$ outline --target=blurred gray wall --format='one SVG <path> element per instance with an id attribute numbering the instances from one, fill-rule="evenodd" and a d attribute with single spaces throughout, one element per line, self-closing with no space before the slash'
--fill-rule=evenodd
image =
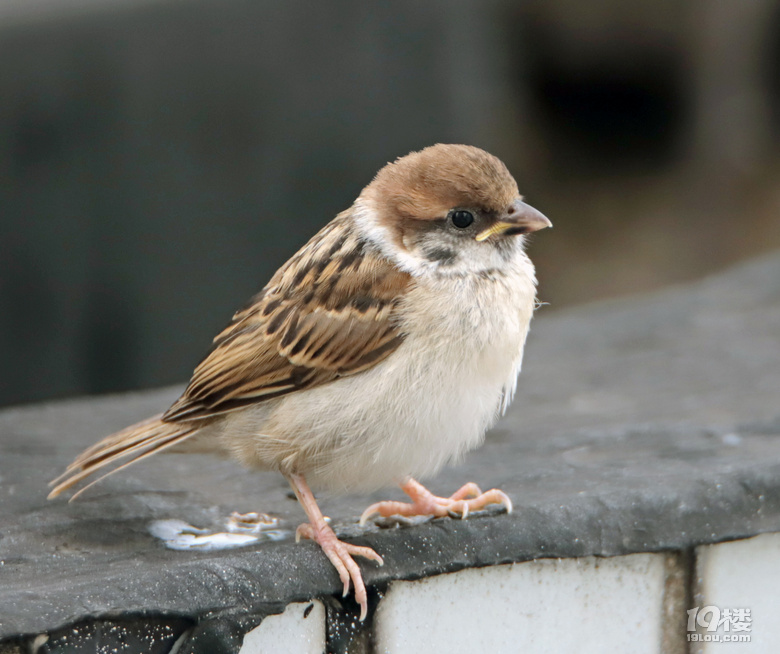
<path id="1" fill-rule="evenodd" d="M 506 160 L 530 201 L 550 215 L 557 228 L 536 238 L 532 251 L 542 278 L 542 298 L 556 305 L 642 289 L 700 274 L 780 243 L 777 183 L 779 13 L 774 3 L 752 0 L 748 12 L 740 2 L 661 3 L 456 1 L 374 3 L 354 0 L 331 3 L 234 0 L 87 3 L 79 8 L 39 0 L 0 11 L 0 404 L 185 381 L 218 329 L 314 231 L 347 206 L 384 162 L 435 142 L 467 142 L 483 147 Z"/>

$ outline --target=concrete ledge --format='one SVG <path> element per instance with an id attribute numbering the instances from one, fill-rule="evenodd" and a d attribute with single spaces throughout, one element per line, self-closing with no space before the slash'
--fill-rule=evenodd
<path id="1" fill-rule="evenodd" d="M 548 651 L 549 641 L 520 627 L 524 621 L 547 625 L 553 605 L 568 606 L 579 651 L 598 651 L 599 643 L 586 638 L 589 628 L 608 650 L 686 651 L 688 610 L 697 607 L 754 609 L 753 652 L 777 640 L 769 617 L 774 609 L 771 589 L 780 583 L 774 535 L 738 543 L 725 542 L 780 530 L 780 448 L 777 391 L 780 386 L 780 256 L 774 255 L 694 284 L 643 297 L 593 305 L 561 313 L 543 310 L 534 326 L 516 404 L 480 450 L 430 484 L 435 491 L 449 493 L 466 480 L 503 488 L 515 501 L 516 513 L 475 515 L 464 521 L 446 519 L 410 526 L 357 528 L 355 518 L 369 501 L 400 495 L 394 490 L 369 496 L 321 497 L 321 504 L 342 534 L 373 547 L 385 557 L 386 567 L 363 566 L 373 602 L 368 621 L 359 625 L 351 598 L 340 599 L 338 577 L 314 544 L 282 539 L 224 551 L 173 551 L 148 532 L 154 520 L 175 519 L 212 532 L 222 528 L 231 511 L 263 511 L 278 517 L 281 529 L 292 530 L 304 518 L 280 476 L 243 471 L 232 463 L 203 456 L 163 456 L 113 477 L 77 503 L 46 502 L 45 482 L 86 446 L 106 433 L 164 408 L 179 389 L 10 409 L 0 412 L 0 651 L 66 651 L 65 630 L 78 625 L 79 635 L 105 639 L 110 632 L 131 639 L 158 627 L 157 651 L 206 652 L 250 652 L 263 633 L 280 633 L 273 624 L 302 625 L 291 629 L 291 651 L 308 651 L 324 623 L 328 651 L 414 651 L 414 617 L 427 616 L 443 628 L 469 596 L 481 607 L 489 600 L 510 630 L 500 633 L 498 618 L 483 617 L 499 652 L 502 638 L 523 638 L 528 651 Z M 609 614 L 623 607 L 614 629 L 587 616 L 584 599 Z M 569 652 L 573 642 L 565 632 L 556 636 Z M 414 616 L 401 612 L 406 605 L 418 607 Z"/>

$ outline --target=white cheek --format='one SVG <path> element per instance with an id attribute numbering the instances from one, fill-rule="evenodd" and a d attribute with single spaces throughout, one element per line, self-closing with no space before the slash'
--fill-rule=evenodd
<path id="1" fill-rule="evenodd" d="M 399 248 L 392 240 L 386 227 L 380 223 L 377 213 L 373 209 L 362 197 L 355 202 L 355 215 L 357 224 L 363 235 L 378 246 L 383 255 L 394 262 L 403 270 L 416 277 L 424 274 L 455 275 L 473 274 L 505 267 L 510 260 L 523 253 L 524 236 L 513 237 L 506 250 L 502 251 L 490 243 L 484 242 L 478 243 L 474 239 L 443 231 L 431 232 L 418 239 L 404 238 L 404 249 Z M 431 259 L 429 253 L 435 248 L 452 250 L 455 255 L 452 261 Z"/>
<path id="2" fill-rule="evenodd" d="M 453 233 L 442 230 L 430 232 L 420 238 L 408 248 L 409 255 L 415 259 L 419 267 L 438 275 L 449 276 L 475 275 L 486 271 L 503 270 L 507 268 L 510 261 L 518 254 L 522 253 L 523 245 L 523 236 L 513 237 L 504 243 L 501 250 L 492 243 L 478 242 L 469 235 Z M 432 258 L 430 252 L 447 250 L 453 254 L 452 259 L 442 259 Z"/>
<path id="3" fill-rule="evenodd" d="M 393 242 L 387 229 L 379 220 L 377 213 L 361 195 L 354 203 L 355 212 L 354 213 L 356 224 L 362 235 L 370 242 L 376 245 L 382 254 L 397 265 L 402 270 L 414 276 L 418 276 L 426 270 L 425 266 L 420 267 L 420 262 L 407 251 L 402 250 Z"/>

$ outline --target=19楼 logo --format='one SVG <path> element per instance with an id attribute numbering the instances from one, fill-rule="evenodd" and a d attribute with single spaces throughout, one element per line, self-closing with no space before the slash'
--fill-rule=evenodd
<path id="1" fill-rule="evenodd" d="M 752 625 L 751 608 L 726 608 L 722 610 L 718 607 L 711 606 L 697 607 L 687 610 L 688 617 L 687 624 L 688 642 L 751 642 L 751 635 Z"/>

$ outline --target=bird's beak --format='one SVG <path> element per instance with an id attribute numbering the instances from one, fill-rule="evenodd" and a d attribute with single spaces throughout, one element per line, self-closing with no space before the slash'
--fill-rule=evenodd
<path id="1" fill-rule="evenodd" d="M 479 242 L 483 241 L 494 235 L 515 235 L 524 234 L 540 230 L 552 226 L 551 221 L 539 211 L 517 198 L 507 209 L 491 226 L 476 235 L 475 240 Z"/>

